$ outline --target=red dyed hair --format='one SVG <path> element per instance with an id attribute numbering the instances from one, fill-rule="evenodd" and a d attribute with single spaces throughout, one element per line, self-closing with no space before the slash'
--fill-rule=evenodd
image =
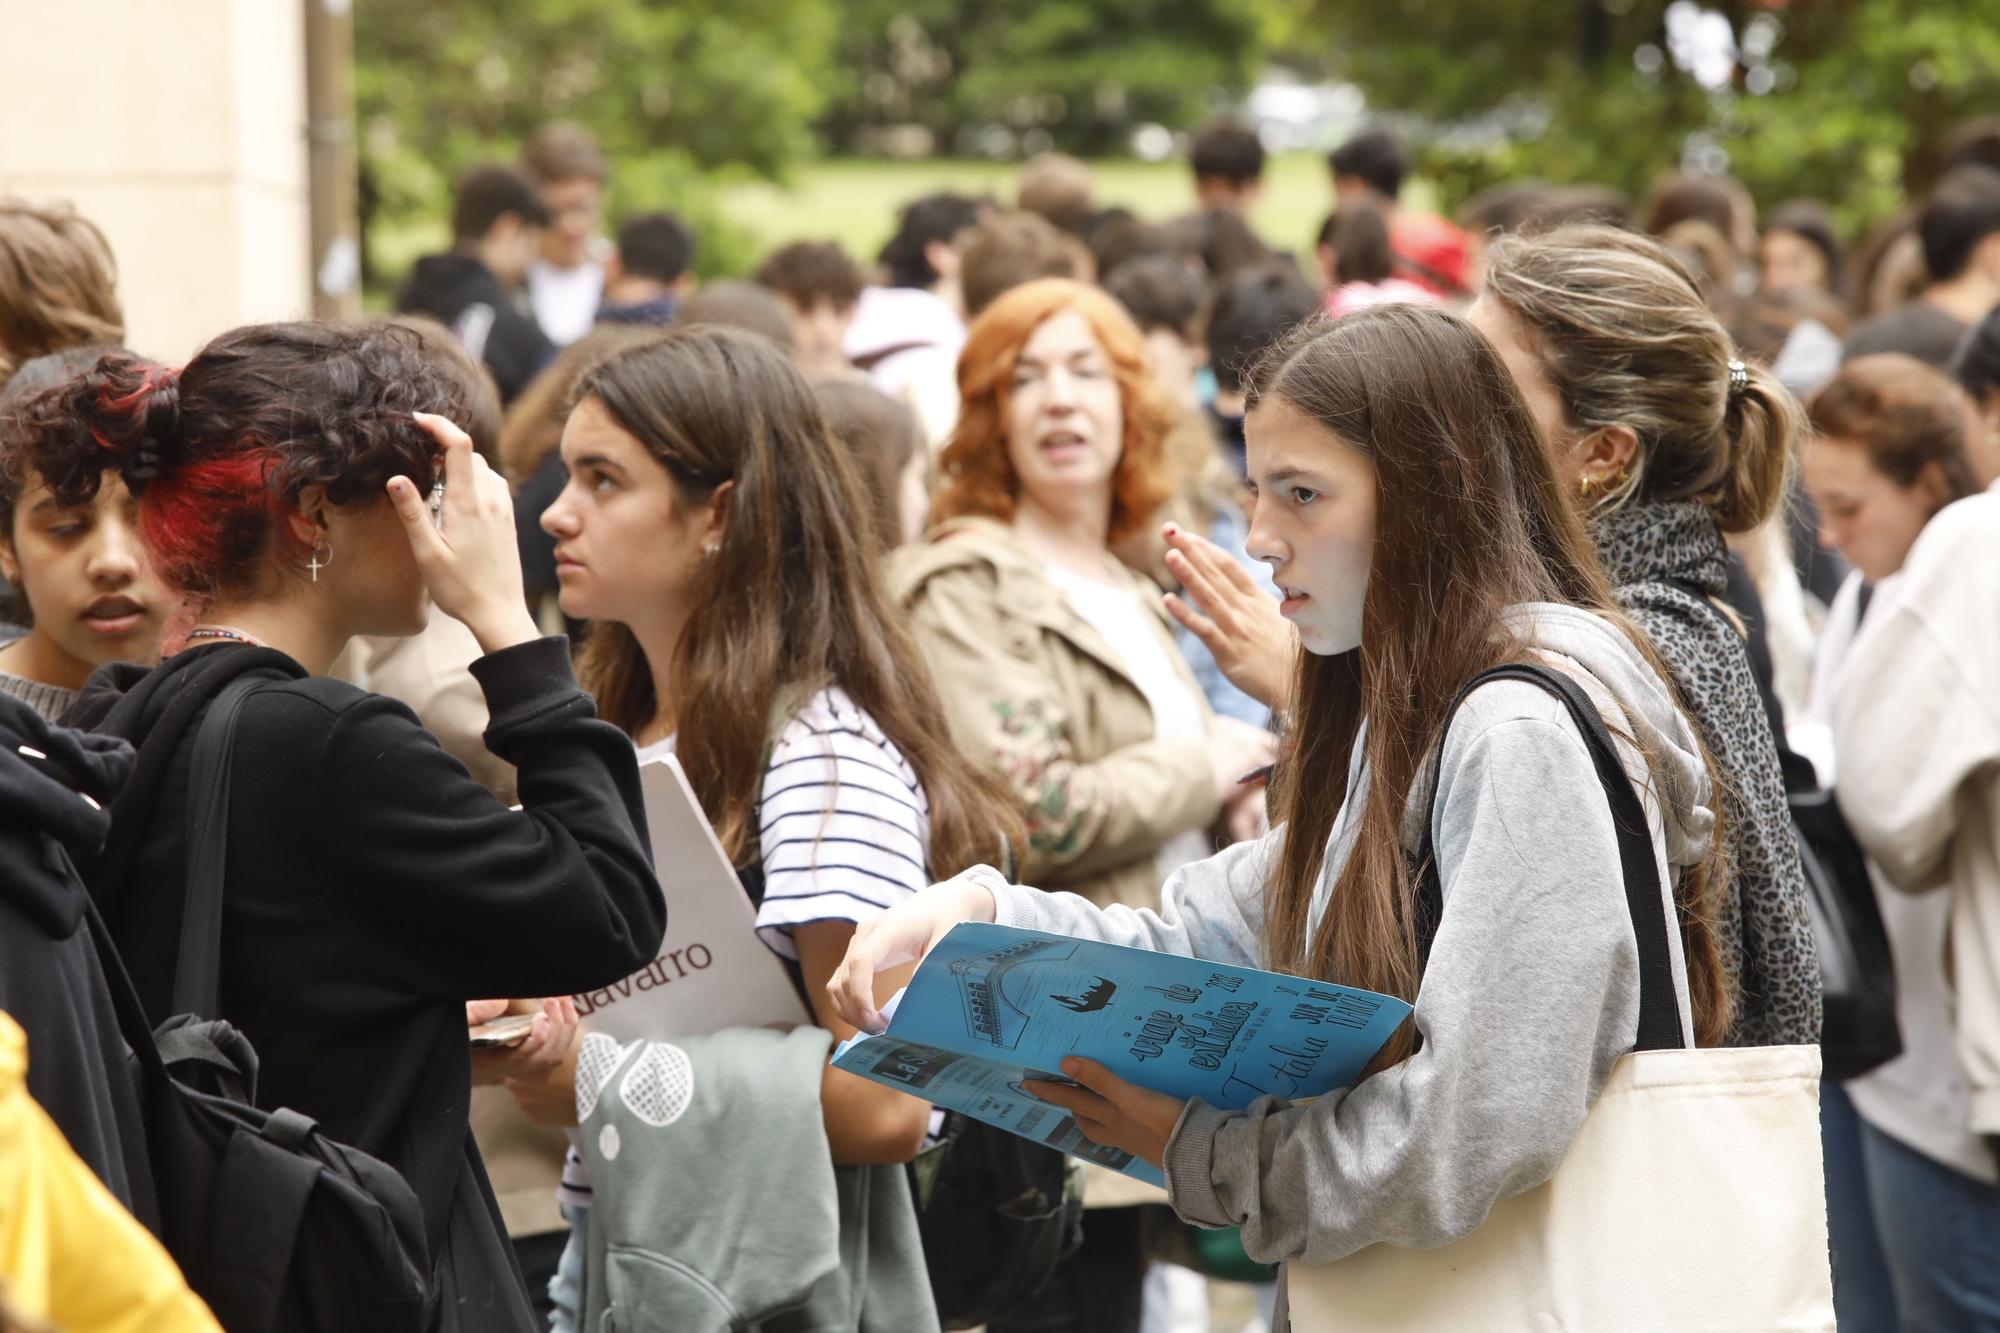
<path id="1" fill-rule="evenodd" d="M 181 370 L 136 362 L 128 373 L 103 376 L 93 381 L 91 409 L 81 420 L 92 442 L 102 450 L 99 471 L 120 471 L 136 466 L 129 461 L 144 448 L 153 456 L 138 462 L 134 480 L 142 482 L 139 526 L 151 561 L 170 585 L 179 589 L 199 588 L 211 581 L 208 573 L 246 527 L 260 533 L 265 530 L 289 548 L 300 545 L 281 521 L 290 511 L 267 486 L 270 450 L 253 446 L 241 452 L 214 455 L 170 470 L 161 467 L 171 421 L 178 417 Z"/>
<path id="2" fill-rule="evenodd" d="M 270 557 L 297 562 L 306 554 L 289 521 L 309 487 L 335 506 L 383 502 L 385 482 L 398 473 L 427 488 L 437 447 L 410 415 L 419 411 L 466 419 L 464 377 L 442 367 L 417 332 L 391 324 L 349 325 L 309 322 L 241 327 L 216 337 L 180 372 L 119 351 L 102 356 L 92 368 L 33 397 L 9 419 L 4 451 L 9 467 L 31 466 L 65 505 L 88 501 L 107 471 L 119 471 L 140 501 L 141 533 L 158 574 L 178 591 L 207 596 L 250 589 Z"/>
<path id="3" fill-rule="evenodd" d="M 1019 483 L 1008 449 L 1009 394 L 1016 360 L 1035 330 L 1055 315 L 1073 311 L 1084 319 L 1104 352 L 1122 396 L 1123 448 L 1113 476 L 1109 539 L 1113 545 L 1132 535 L 1153 517 L 1168 497 L 1164 443 L 1172 422 L 1148 369 L 1141 332 L 1115 300 L 1096 287 L 1068 279 L 1050 278 L 1027 283 L 1002 294 L 974 321 L 958 363 L 961 414 L 940 458 L 944 480 L 931 509 L 938 520 L 977 515 L 1010 522 L 1016 509 Z"/>

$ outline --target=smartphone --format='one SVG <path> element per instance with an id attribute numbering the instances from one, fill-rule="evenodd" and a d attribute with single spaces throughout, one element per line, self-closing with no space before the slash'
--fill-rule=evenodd
<path id="1" fill-rule="evenodd" d="M 471 1027 L 468 1032 L 470 1046 L 474 1049 L 482 1049 L 517 1045 L 529 1035 L 535 1015 L 523 1014 L 505 1016 Z"/>

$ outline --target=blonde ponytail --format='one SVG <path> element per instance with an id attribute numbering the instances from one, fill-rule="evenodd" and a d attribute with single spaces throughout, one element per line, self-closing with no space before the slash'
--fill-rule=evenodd
<path id="1" fill-rule="evenodd" d="M 1786 496 L 1795 444 L 1804 418 L 1797 400 L 1768 369 L 1754 364 L 1746 366 L 1747 382 L 1740 391 L 1729 394 L 1724 426 L 1730 464 L 1711 494 L 1701 497 L 1725 533 L 1748 533 L 1758 528 L 1779 509 Z"/>

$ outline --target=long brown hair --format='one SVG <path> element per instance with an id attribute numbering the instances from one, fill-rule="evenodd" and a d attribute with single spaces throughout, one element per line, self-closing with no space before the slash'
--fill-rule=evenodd
<path id="1" fill-rule="evenodd" d="M 1259 362 L 1247 390 L 1250 407 L 1275 396 L 1363 452 L 1376 469 L 1377 520 L 1359 650 L 1336 656 L 1301 655 L 1295 687 L 1298 744 L 1273 781 L 1273 819 L 1288 826 L 1267 902 L 1270 962 L 1280 969 L 1415 999 L 1421 972 L 1412 911 L 1414 884 L 1401 839 L 1405 808 L 1425 762 L 1441 742 L 1452 700 L 1467 681 L 1487 667 L 1527 659 L 1528 650 L 1501 622 L 1505 607 L 1523 602 L 1554 601 L 1592 611 L 1619 627 L 1657 668 L 1651 649 L 1620 612 L 1579 517 L 1560 488 L 1525 402 L 1497 353 L 1468 324 L 1437 307 L 1386 304 L 1296 329 Z M 1727 1027 L 1728 995 L 1712 930 L 1711 874 L 1683 875 L 1679 895 L 1698 1039 L 1715 1041 Z M 1347 796 L 1348 759 L 1365 718 L 1368 783 L 1349 857 L 1339 870 L 1318 932 L 1309 932 L 1312 906 L 1334 820 Z M 1407 1027 L 1390 1049 L 1391 1059 L 1409 1053 Z"/>
<path id="2" fill-rule="evenodd" d="M 679 701 L 676 751 L 725 851 L 740 864 L 756 846 L 756 817 L 776 706 L 803 704 L 811 689 L 837 685 L 874 720 L 915 771 L 929 806 L 931 874 L 939 878 L 1003 855 L 1003 837 L 1013 839 L 1012 804 L 998 778 L 974 767 L 950 743 L 940 700 L 923 660 L 878 584 L 879 547 L 848 452 L 833 440 L 810 385 L 780 350 L 760 336 L 720 327 L 698 326 L 653 335 L 594 364 L 577 383 L 577 399 L 595 399 L 666 468 L 677 504 L 701 504 L 732 480 L 728 522 L 717 553 L 701 565 L 702 579 L 672 661 Z M 609 721 L 635 733 L 656 715 L 651 671 L 630 628 L 615 622 L 593 624 L 579 660 L 579 677 Z"/>
<path id="3" fill-rule="evenodd" d="M 530 382 L 506 410 L 498 437 L 498 467 L 515 488 L 523 486 L 559 446 L 579 378 L 596 363 L 617 350 L 644 341 L 654 330 L 622 324 L 602 324 L 568 347 Z"/>

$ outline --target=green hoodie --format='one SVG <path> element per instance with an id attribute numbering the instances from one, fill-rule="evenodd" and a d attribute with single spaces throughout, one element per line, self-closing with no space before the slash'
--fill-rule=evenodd
<path id="1" fill-rule="evenodd" d="M 594 1189 L 587 1239 L 583 1329 L 593 1333 L 934 1333 L 938 1326 L 905 1173 L 901 1167 L 833 1165 L 824 1132 L 819 1092 L 831 1037 L 823 1028 L 801 1027 L 787 1033 L 741 1028 L 668 1042 L 619 1043 L 598 1033 L 587 1037 L 578 1061 L 579 1135 Z"/>

